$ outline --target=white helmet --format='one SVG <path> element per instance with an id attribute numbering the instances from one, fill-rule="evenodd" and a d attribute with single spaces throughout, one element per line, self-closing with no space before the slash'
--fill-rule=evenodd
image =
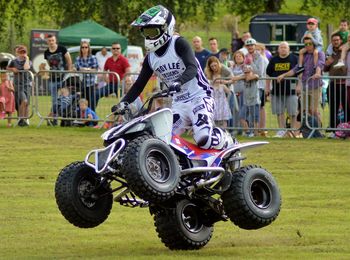
<path id="1" fill-rule="evenodd" d="M 134 21 L 131 25 L 140 28 L 141 32 L 145 39 L 145 47 L 148 52 L 154 52 L 162 46 L 173 36 L 175 27 L 175 19 L 171 12 L 160 4 L 151 8 L 146 11 Z"/>

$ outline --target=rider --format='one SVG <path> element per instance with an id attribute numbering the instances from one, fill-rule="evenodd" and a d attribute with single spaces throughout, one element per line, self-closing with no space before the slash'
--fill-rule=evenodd
<path id="1" fill-rule="evenodd" d="M 219 128 L 215 127 L 213 117 L 215 104 L 212 95 L 212 89 L 192 51 L 191 47 L 185 39 L 174 34 L 175 28 L 175 19 L 171 12 L 160 4 L 149 9 L 136 19 L 131 25 L 139 28 L 145 39 L 145 46 L 147 53 L 139 76 L 129 91 L 119 104 L 113 107 L 112 111 L 124 107 L 134 101 L 143 90 L 146 84 L 154 72 L 168 87 L 170 92 L 174 93 L 172 105 L 173 119 L 173 134 L 178 135 L 182 134 L 185 130 L 187 126 L 193 125 L 193 137 L 198 146 L 204 149 L 222 149 L 233 142 L 232 137 L 226 132 Z"/>

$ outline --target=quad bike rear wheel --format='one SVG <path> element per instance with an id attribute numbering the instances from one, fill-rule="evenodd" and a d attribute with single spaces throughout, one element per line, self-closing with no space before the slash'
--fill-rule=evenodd
<path id="1" fill-rule="evenodd" d="M 230 188 L 222 194 L 224 209 L 227 215 L 234 224 L 244 229 L 258 229 L 268 225 L 276 219 L 280 211 L 281 203 L 281 198 L 278 186 L 272 175 L 267 170 L 255 165 L 251 165 L 249 166 L 243 167 L 234 172 Z"/>
<path id="2" fill-rule="evenodd" d="M 177 203 L 175 208 L 165 208 L 156 211 L 154 217 L 156 230 L 161 240 L 169 249 L 176 250 L 193 250 L 202 248 L 210 241 L 213 231 L 213 226 L 206 223 L 204 215 L 199 206 L 192 202 L 186 199 L 178 202 Z"/>
<path id="3" fill-rule="evenodd" d="M 55 190 L 56 203 L 63 216 L 72 224 L 81 228 L 91 228 L 97 226 L 106 220 L 111 210 L 113 201 L 113 197 L 110 186 L 108 183 L 101 184 L 100 178 L 91 167 L 87 166 L 84 162 L 74 162 L 62 169 L 56 181 Z"/>
<path id="4" fill-rule="evenodd" d="M 162 202 L 167 200 L 174 196 L 180 177 L 180 170 L 176 156 L 169 146 L 164 142 L 149 135 L 144 135 L 136 138 L 129 143 L 124 153 L 123 167 L 122 171 L 129 186 L 134 193 L 144 200 L 152 202 Z"/>

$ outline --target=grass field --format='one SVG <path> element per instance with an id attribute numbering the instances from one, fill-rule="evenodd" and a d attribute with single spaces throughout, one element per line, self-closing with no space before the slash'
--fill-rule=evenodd
<path id="1" fill-rule="evenodd" d="M 0 147 L 1 151 L 0 190 L 0 259 L 102 259 L 282 259 L 350 259 L 350 253 L 350 159 L 350 141 L 328 140 L 272 139 L 269 145 L 248 151 L 248 163 L 260 164 L 271 171 L 279 183 L 283 201 L 282 209 L 279 217 L 272 225 L 257 231 L 240 230 L 229 222 L 216 223 L 213 237 L 207 246 L 197 252 L 171 251 L 164 247 L 158 238 L 148 209 L 130 209 L 115 204 L 107 221 L 95 229 L 79 229 L 68 223 L 60 213 L 55 203 L 54 192 L 55 181 L 60 169 L 70 162 L 83 159 L 90 149 L 100 147 L 100 130 L 75 128 L 51 128 L 44 126 L 38 129 L 32 126 L 26 129 L 16 128 L 8 129 L 1 127 Z"/>

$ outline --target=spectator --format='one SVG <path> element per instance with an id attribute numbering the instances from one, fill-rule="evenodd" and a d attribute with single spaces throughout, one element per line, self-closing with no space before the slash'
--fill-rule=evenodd
<path id="1" fill-rule="evenodd" d="M 240 49 L 244 46 L 244 41 L 240 38 L 239 37 L 239 33 L 237 30 L 234 34 L 233 39 L 232 37 L 231 48 L 231 52 L 234 53 Z M 251 38 L 250 36 L 249 38 Z"/>
<path id="2" fill-rule="evenodd" d="M 80 46 L 80 51 L 79 56 L 76 57 L 75 63 L 75 67 L 77 71 L 86 72 L 96 72 L 98 68 L 98 64 L 97 60 L 95 56 L 91 54 L 91 50 L 89 42 L 85 41 L 81 41 Z M 90 107 L 94 112 L 96 107 L 95 87 L 96 78 L 96 74 L 83 73 L 83 79 L 81 91 L 82 93 L 82 97 L 89 101 Z"/>
<path id="3" fill-rule="evenodd" d="M 244 32 L 242 35 L 243 36 L 241 38 L 244 44 L 246 41 L 247 40 L 251 38 L 252 38 L 251 33 L 249 32 Z M 248 53 L 248 51 L 245 45 L 242 45 L 244 46 L 240 49 L 238 49 L 242 52 L 243 52 L 244 55 L 247 55 Z"/>
<path id="4" fill-rule="evenodd" d="M 210 51 L 202 47 L 202 40 L 199 36 L 195 36 L 192 41 L 192 43 L 195 55 L 203 71 L 205 68 L 207 59 L 210 54 L 211 54 Z"/>
<path id="5" fill-rule="evenodd" d="M 116 42 L 112 44 L 112 56 L 107 59 L 104 68 L 105 71 L 114 72 L 118 74 L 119 76 L 119 81 L 120 79 L 121 81 L 126 73 L 130 73 L 131 69 L 131 67 L 126 57 L 124 57 L 121 53 L 121 47 L 120 43 Z M 107 79 L 108 85 L 107 89 L 103 87 L 102 91 L 98 92 L 100 93 L 99 97 L 107 96 L 115 92 L 118 96 L 118 86 L 119 82 L 117 77 L 112 72 Z"/>
<path id="6" fill-rule="evenodd" d="M 333 66 L 338 67 L 345 66 L 345 65 L 344 61 L 350 48 L 350 36 L 348 33 L 347 42 L 342 45 L 341 48 L 341 56 L 337 64 Z M 344 34 L 345 36 L 345 33 Z"/>
<path id="7" fill-rule="evenodd" d="M 227 127 L 227 121 L 232 117 L 228 101 L 226 95 L 231 93 L 230 89 L 226 85 L 231 79 L 224 80 L 219 78 L 231 78 L 232 75 L 229 69 L 220 63 L 220 61 L 214 56 L 208 57 L 207 65 L 205 69 L 205 73 L 210 83 L 214 90 L 214 99 L 215 103 L 214 116 L 214 120 L 217 126 L 225 128 Z"/>
<path id="8" fill-rule="evenodd" d="M 308 112 L 318 120 L 320 126 L 321 120 L 318 109 L 320 98 L 320 91 L 323 83 L 320 78 L 322 74 L 323 69 L 325 62 L 325 55 L 322 51 L 318 52 L 318 63 L 315 71 L 314 66 L 314 53 L 315 45 L 311 37 L 304 37 L 303 41 L 305 46 L 306 51 L 304 55 L 303 63 L 304 71 L 302 72 L 301 85 L 298 83 L 296 89 L 297 94 L 301 94 L 301 86 L 302 84 L 303 90 L 303 99 L 303 108 L 306 109 L 308 108 Z M 286 77 L 290 77 L 296 75 L 300 73 L 298 65 L 289 71 L 280 75 L 277 79 L 279 83 Z M 308 107 L 306 107 L 306 99 L 308 102 Z M 308 79 L 311 77 L 309 81 Z"/>
<path id="9" fill-rule="evenodd" d="M 276 133 L 275 137 L 284 137 L 286 133 L 285 129 L 286 125 L 285 110 L 287 110 L 290 122 L 292 128 L 297 128 L 296 122 L 296 118 L 298 111 L 298 97 L 296 96 L 295 89 L 292 89 L 292 84 L 295 85 L 295 81 L 285 80 L 278 83 L 274 79 L 272 82 L 272 89 L 271 86 L 271 80 L 267 80 L 265 91 L 266 96 L 269 96 L 271 93 L 271 104 L 272 114 L 277 116 L 278 127 L 281 129 Z M 272 58 L 269 63 L 267 67 L 266 72 L 269 77 L 277 77 L 293 68 L 298 64 L 298 60 L 296 56 L 290 52 L 289 44 L 286 42 L 281 42 L 278 47 L 278 55 Z"/>
<path id="10" fill-rule="evenodd" d="M 44 53 L 44 57 L 47 61 L 51 70 L 58 71 L 63 71 L 61 72 L 51 72 L 49 83 L 49 89 L 51 94 L 52 100 L 52 104 L 56 102 L 57 99 L 58 89 L 62 87 L 62 83 L 63 73 L 61 73 L 65 70 L 72 70 L 72 62 L 71 57 L 69 53 L 65 47 L 57 44 L 56 36 L 49 34 L 47 38 L 48 49 Z M 45 64 L 41 66 L 45 69 Z"/>
<path id="11" fill-rule="evenodd" d="M 246 77 L 251 74 L 256 75 L 254 74 L 258 75 L 258 78 L 264 77 L 266 70 L 266 62 L 267 60 L 264 61 L 264 57 L 257 51 L 256 44 L 257 44 L 255 39 L 251 38 L 245 41 L 245 46 L 247 49 L 248 53 L 245 57 L 245 64 L 250 65 L 252 68 L 252 72 L 247 71 Z M 257 80 L 258 90 L 258 94 L 260 98 L 259 106 L 259 111 L 260 115 L 258 118 L 258 122 L 263 121 L 258 127 L 261 128 L 265 128 L 265 107 L 264 109 L 265 101 L 265 97 L 264 90 L 265 86 L 263 80 L 259 80 L 258 82 Z M 265 131 L 261 130 L 260 132 L 263 136 L 267 135 Z"/>
<path id="12" fill-rule="evenodd" d="M 68 88 L 69 87 L 62 87 L 59 91 L 60 93 L 57 99 L 56 104 L 55 102 L 52 106 L 51 112 L 52 111 L 50 116 L 54 116 L 55 117 L 59 116 L 64 117 L 69 117 L 70 112 L 75 108 L 72 107 L 73 103 L 73 99 L 76 98 L 72 95 L 71 94 Z"/>
<path id="13" fill-rule="evenodd" d="M 8 75 L 6 72 L 2 72 L 1 75 L 0 96 L 0 119 L 4 119 L 7 115 L 8 124 L 7 122 L 7 127 L 11 127 L 12 126 L 11 121 L 12 113 L 16 112 L 15 111 L 15 101 L 14 92 L 15 90 L 13 86 L 11 81 L 9 80 Z"/>
<path id="14" fill-rule="evenodd" d="M 16 59 L 11 61 L 7 68 L 10 71 L 14 73 L 15 100 L 19 118 L 18 125 L 21 126 L 29 126 L 29 110 L 30 98 L 32 90 L 32 84 L 33 78 L 29 71 L 32 65 L 27 54 L 27 49 L 25 45 L 20 45 L 16 47 Z"/>
<path id="15" fill-rule="evenodd" d="M 102 47 L 102 49 L 95 54 L 98 64 L 98 71 L 104 71 L 104 66 L 107 59 L 112 56 L 112 53 L 108 51 L 106 47 Z M 106 86 L 105 77 L 103 74 L 98 74 L 97 77 L 98 87 L 100 88 Z"/>
<path id="16" fill-rule="evenodd" d="M 347 112 L 348 117 L 343 119 L 346 120 L 344 119 L 348 120 L 344 122 L 350 121 L 350 81 L 348 78 L 346 81 L 347 90 L 346 88 L 347 96 L 347 101 L 344 106 L 343 104 L 344 110 L 348 111 Z M 347 70 L 347 77 L 349 77 L 350 75 L 350 55 L 348 51 L 345 59 L 345 63 Z M 348 37 L 348 42 L 350 39 L 350 34 Z"/>
<path id="17" fill-rule="evenodd" d="M 246 117 L 243 110 L 243 91 L 245 87 L 244 63 L 244 56 L 243 52 L 239 51 L 236 51 L 233 56 L 234 66 L 233 64 L 232 71 L 232 81 L 234 88 L 234 92 L 233 90 L 234 95 L 231 95 L 229 102 L 232 114 L 233 114 L 232 121 L 231 123 L 229 120 L 229 126 L 233 127 L 237 127 L 241 126 L 240 122 L 241 120 L 245 120 Z M 238 97 L 238 102 L 236 97 L 234 97 L 235 94 Z"/>
<path id="18" fill-rule="evenodd" d="M 220 63 L 219 59 L 214 56 L 212 56 L 208 58 L 206 67 L 205 68 L 205 74 L 209 80 L 213 83 L 215 79 L 220 78 L 229 78 L 224 80 L 225 79 L 220 80 L 220 84 L 224 84 L 228 85 L 231 84 L 231 80 L 229 79 L 233 76 L 232 75 L 231 71 L 224 65 Z"/>
<path id="19" fill-rule="evenodd" d="M 322 37 L 321 32 L 318 27 L 318 20 L 314 18 L 309 18 L 307 21 L 307 31 L 305 31 L 303 38 L 307 37 L 312 39 L 312 41 L 314 45 L 314 51 L 313 60 L 314 68 L 316 68 L 318 63 L 318 52 L 322 51 L 323 45 L 323 41 Z M 304 55 L 307 51 L 306 48 L 302 48 L 299 52 L 299 64 L 300 70 L 303 70 L 302 66 L 304 57 Z"/>
<path id="20" fill-rule="evenodd" d="M 108 51 L 106 47 L 102 47 L 101 50 L 96 53 L 96 56 L 95 54 L 98 63 L 98 67 L 99 71 L 103 71 L 104 70 L 104 66 L 106 62 L 107 59 L 112 56 L 112 53 Z"/>
<path id="21" fill-rule="evenodd" d="M 346 81 L 345 79 L 331 79 L 330 84 L 328 90 L 329 114 L 329 128 L 336 128 L 339 123 L 340 123 L 337 117 L 339 107 L 342 106 L 344 110 L 344 118 L 345 122 L 350 121 L 350 116 L 349 111 L 349 106 L 347 106 Z M 338 31 L 337 33 L 332 34 L 331 41 L 332 50 L 330 51 L 331 55 L 327 57 L 325 64 L 324 71 L 329 72 L 329 76 L 347 76 L 347 70 L 344 66 L 340 67 L 335 67 L 341 55 L 341 48 L 342 40 L 341 36 Z M 331 131 L 330 137 L 335 137 L 335 131 Z"/>
<path id="22" fill-rule="evenodd" d="M 261 79 L 258 83 L 259 85 L 259 91 L 261 100 L 260 109 L 260 115 L 259 128 L 262 129 L 266 128 L 266 114 L 265 107 L 266 99 L 265 90 L 266 84 L 266 80 Z M 263 72 L 262 77 L 266 78 L 266 69 L 268 65 L 269 61 L 269 60 L 266 55 L 266 50 L 265 45 L 261 43 L 257 43 L 256 46 L 256 51 L 262 56 L 263 62 Z M 267 132 L 263 130 L 260 130 L 260 134 L 263 136 L 267 136 Z"/>
<path id="23" fill-rule="evenodd" d="M 82 122 L 84 126 L 95 126 L 99 123 L 96 121 L 92 121 L 94 120 L 98 120 L 98 117 L 94 111 L 89 107 L 88 106 L 88 100 L 87 100 L 83 98 L 79 100 L 79 118 L 81 118 L 82 119 L 81 124 Z"/>
<path id="24" fill-rule="evenodd" d="M 257 80 L 259 79 L 259 74 L 255 73 L 256 69 L 249 65 L 244 65 L 245 81 L 245 86 L 243 92 L 243 114 L 241 122 L 242 126 L 245 131 L 243 134 L 244 136 L 253 137 L 258 135 L 258 131 L 260 116 L 259 109 L 261 100 L 259 94 L 258 84 Z M 255 132 L 248 131 L 248 127 L 253 127 Z M 245 42 L 249 41 L 249 39 Z"/>
<path id="25" fill-rule="evenodd" d="M 209 40 L 209 48 L 211 53 L 210 56 L 214 56 L 219 59 L 219 48 L 217 39 L 213 37 L 212 36 Z"/>
<path id="26" fill-rule="evenodd" d="M 219 55 L 219 59 L 222 64 L 229 68 L 232 67 L 233 63 L 229 58 L 229 52 L 227 48 L 222 48 L 221 50 L 220 48 Z"/>
<path id="27" fill-rule="evenodd" d="M 346 44 L 347 42 L 348 37 L 349 33 L 349 24 L 348 20 L 341 20 L 340 22 L 339 29 L 332 34 L 332 35 L 336 34 L 340 35 L 341 39 L 341 45 Z M 332 41 L 328 46 L 326 52 L 326 56 L 331 56 L 333 53 L 333 48 Z M 341 47 L 340 49 L 342 49 Z M 345 55 L 344 56 L 345 58 Z"/>

